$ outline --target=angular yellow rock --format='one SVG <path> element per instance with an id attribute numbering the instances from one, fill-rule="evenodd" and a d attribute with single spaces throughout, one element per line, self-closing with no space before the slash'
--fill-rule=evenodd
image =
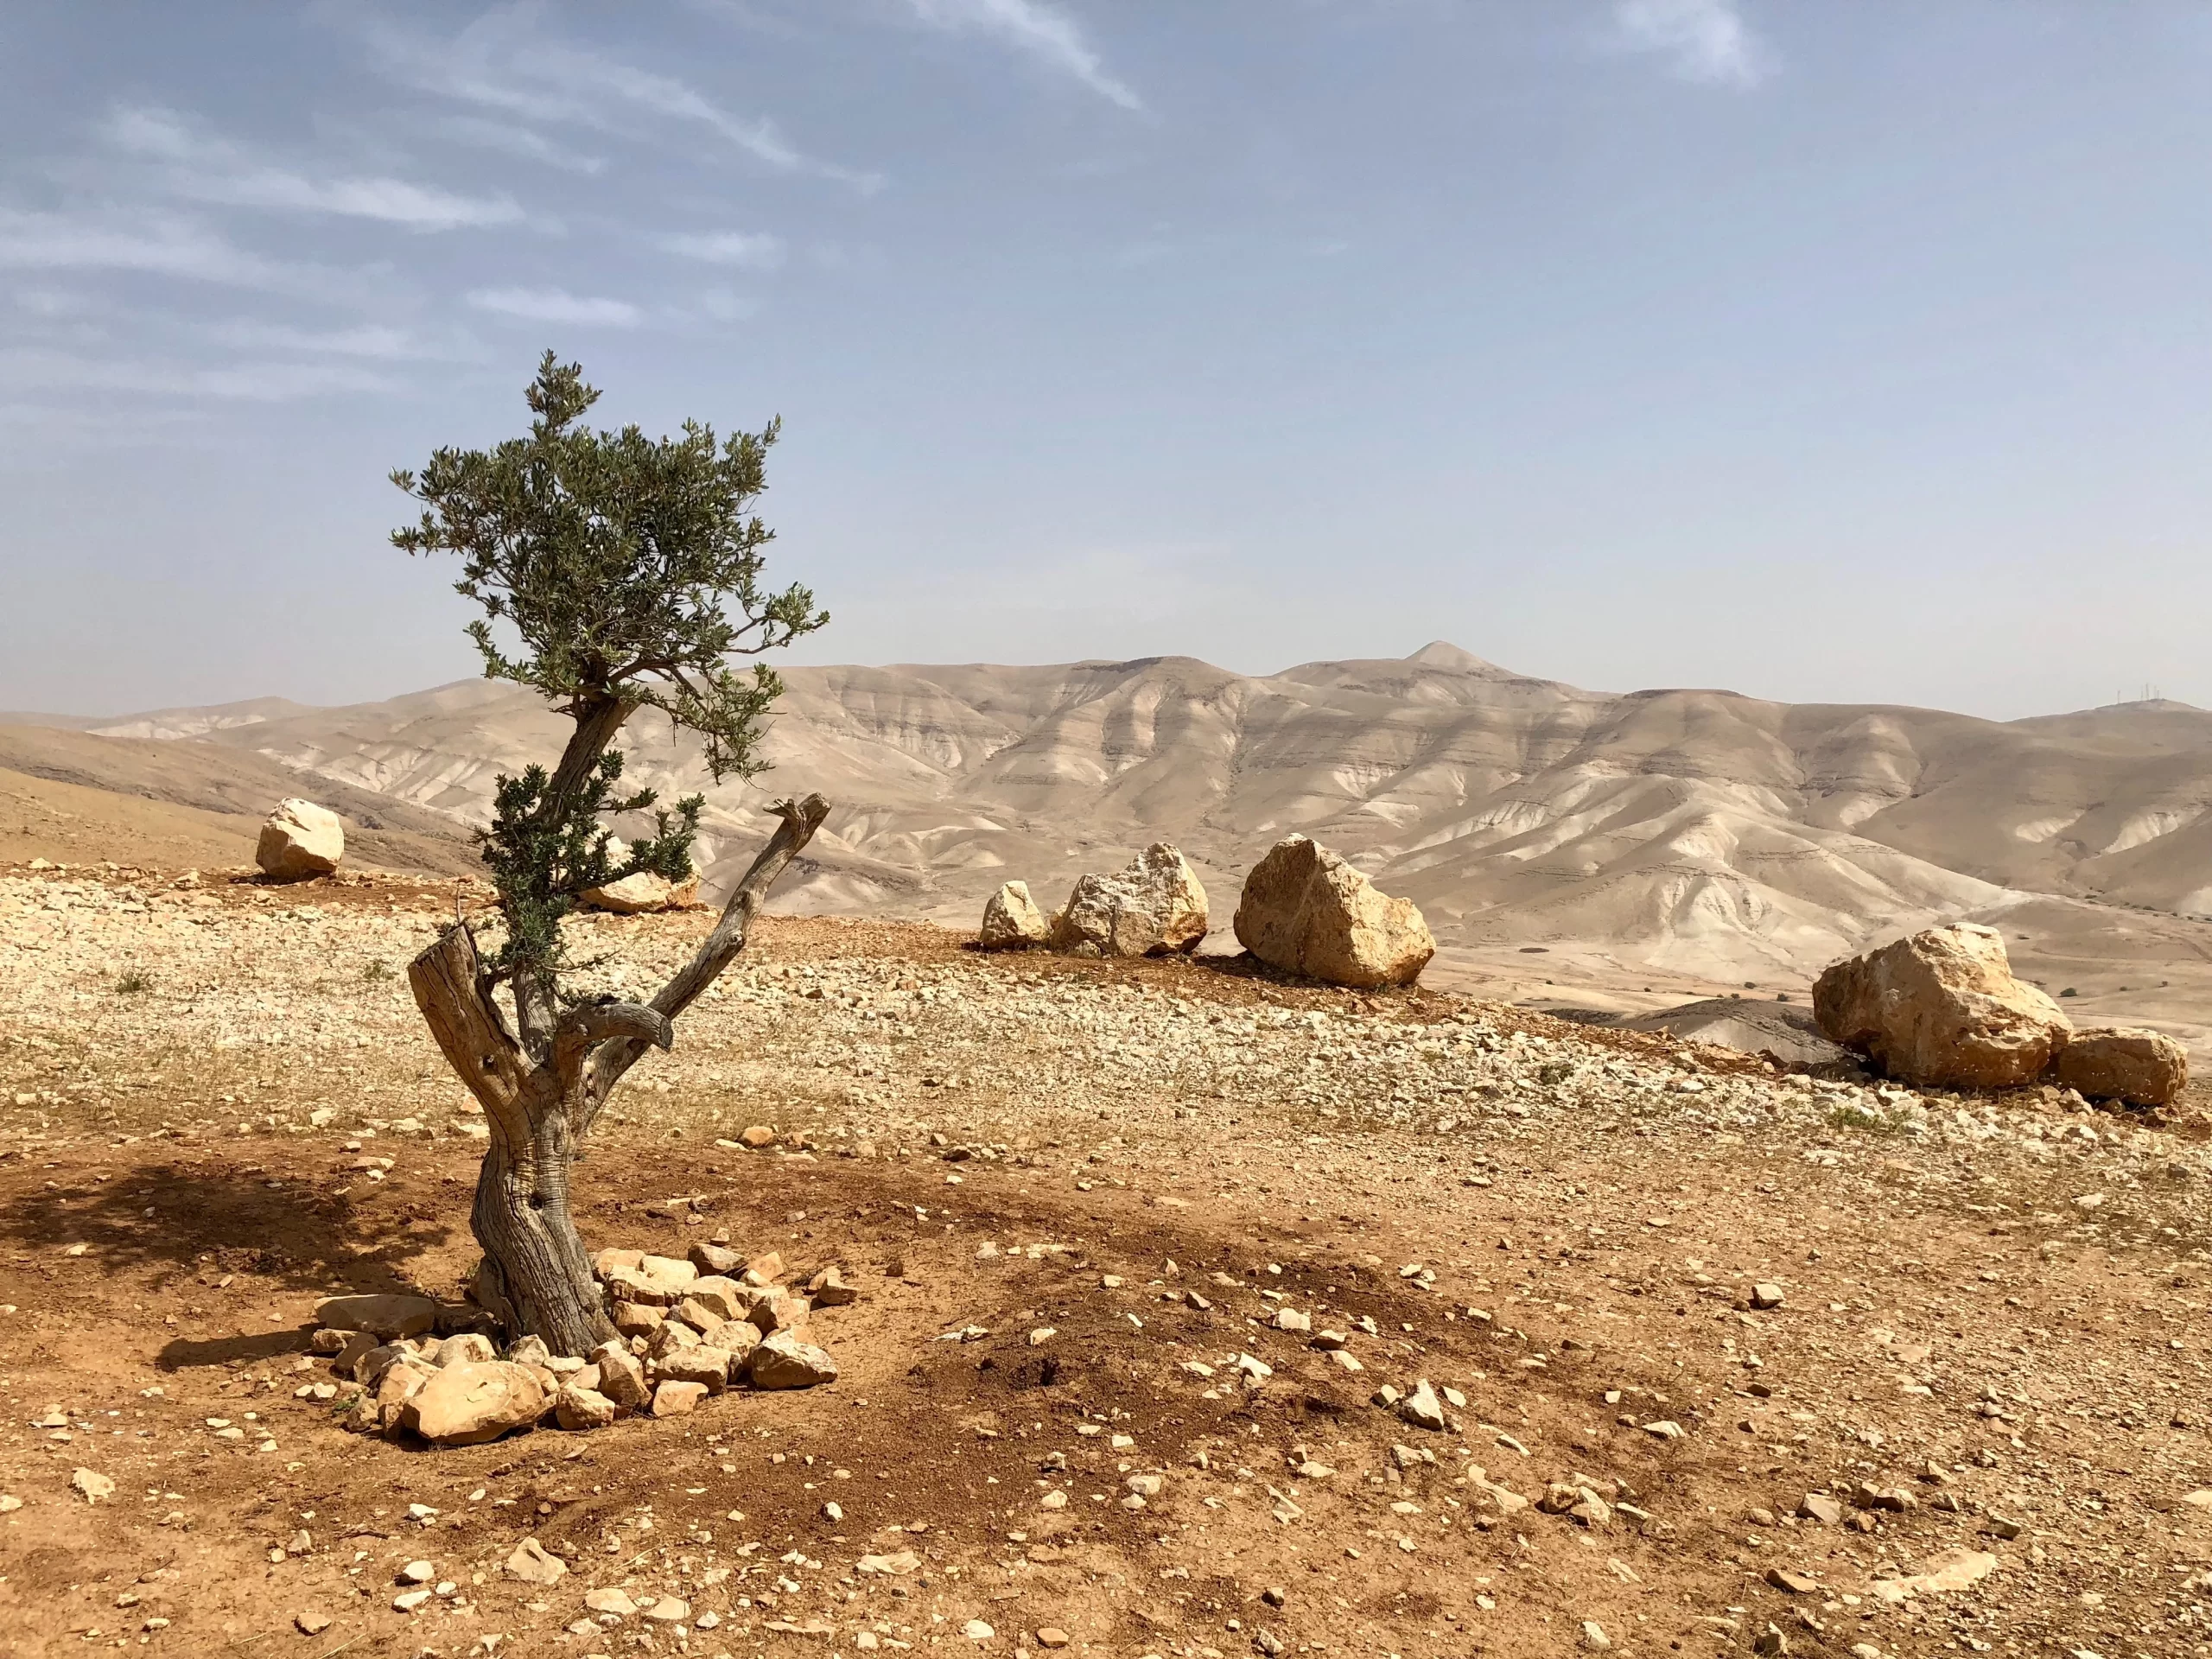
<path id="1" fill-rule="evenodd" d="M 1366 988 L 1414 982 L 1435 952 L 1435 943 L 1419 910 L 1410 900 L 1385 895 L 1339 855 L 1303 836 L 1292 836 L 1278 842 L 1247 876 L 1233 924 L 1237 938 L 1255 957 L 1281 970 L 1338 985 Z"/>

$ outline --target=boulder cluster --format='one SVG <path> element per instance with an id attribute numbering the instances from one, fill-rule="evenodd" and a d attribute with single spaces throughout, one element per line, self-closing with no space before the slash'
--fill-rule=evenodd
<path id="1" fill-rule="evenodd" d="M 331 1297 L 318 1306 L 315 1350 L 332 1357 L 335 1371 L 359 1386 L 341 1420 L 352 1430 L 448 1446 L 481 1444 L 514 1431 L 542 1426 L 576 1431 L 604 1427 L 626 1416 L 690 1414 L 704 1400 L 741 1385 L 766 1390 L 810 1387 L 836 1378 L 836 1363 L 812 1340 L 808 1321 L 814 1308 L 849 1304 L 856 1295 L 834 1266 L 817 1273 L 800 1287 L 787 1284 L 781 1258 L 772 1253 L 747 1262 L 721 1245 L 701 1244 L 685 1260 L 619 1249 L 601 1251 L 594 1262 L 619 1334 L 583 1356 L 554 1356 L 537 1337 L 524 1337 L 501 1354 L 491 1338 L 479 1332 L 436 1334 L 453 1313 L 426 1296 L 385 1294 Z"/>
<path id="2" fill-rule="evenodd" d="M 2075 1028 L 2051 997 L 2012 976 L 2001 934 L 1987 926 L 1962 923 L 1928 930 L 1827 968 L 1813 987 L 1814 1011 L 1823 1032 L 1834 1041 L 1866 1055 L 1887 1075 L 1916 1086 L 1986 1089 L 2023 1086 L 2040 1080 L 2074 1089 L 2083 1096 L 2146 1106 L 2166 1105 L 2181 1093 L 2189 1076 L 2186 1049 L 2163 1033 L 2136 1027 Z"/>
<path id="3" fill-rule="evenodd" d="M 1165 842 L 1147 846 L 1124 869 L 1110 874 L 1087 874 L 1079 877 L 1062 909 L 1048 918 L 1039 908 L 1024 881 L 1008 881 L 986 903 L 978 943 L 986 950 L 1041 948 L 1084 957 L 1139 957 L 1194 951 L 1209 927 L 1208 901 L 1204 887 L 1179 850 Z"/>
<path id="4" fill-rule="evenodd" d="M 1255 957 L 1281 970 L 1333 984 L 1366 988 L 1412 983 L 1434 954 L 1434 941 L 1414 903 L 1384 894 L 1340 855 L 1300 835 L 1277 842 L 1246 877 L 1234 922 L 1235 936 Z M 1044 949 L 1082 957 L 1137 957 L 1194 950 L 1207 932 L 1210 921 L 1206 892 L 1179 849 L 1162 842 L 1150 846 L 1118 873 L 1083 874 L 1060 911 L 1047 918 L 1021 880 L 1006 882 L 986 904 L 977 942 L 985 950 Z"/>

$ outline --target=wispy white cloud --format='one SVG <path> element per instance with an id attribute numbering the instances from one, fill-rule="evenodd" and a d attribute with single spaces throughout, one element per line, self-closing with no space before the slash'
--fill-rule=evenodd
<path id="1" fill-rule="evenodd" d="M 337 302 L 358 302 L 370 296 L 377 285 L 364 275 L 313 264 L 271 260 L 234 245 L 197 220 L 156 213 L 18 211 L 0 207 L 0 267 L 39 270 L 104 270 L 140 272 Z"/>
<path id="2" fill-rule="evenodd" d="M 772 234 L 723 232 L 716 232 L 673 234 L 662 238 L 659 245 L 668 251 L 705 262 L 757 270 L 772 269 L 783 264 L 787 251 L 782 238 Z"/>
<path id="3" fill-rule="evenodd" d="M 102 128 L 108 143 L 124 153 L 156 165 L 161 183 L 173 194 L 211 204 L 365 218 L 422 232 L 514 223 L 523 218 L 522 209 L 509 199 L 470 197 L 396 178 L 376 176 L 319 178 L 267 161 L 173 111 L 156 107 L 120 107 L 111 112 Z"/>
<path id="4" fill-rule="evenodd" d="M 608 165 L 606 158 L 574 150 L 556 143 L 530 126 L 471 115 L 452 115 L 433 124 L 440 135 L 478 148 L 489 149 L 572 173 L 594 176 L 604 172 Z"/>
<path id="5" fill-rule="evenodd" d="M 381 324 L 366 324 L 333 329 L 311 329 L 246 319 L 237 319 L 212 325 L 205 331 L 209 338 L 226 346 L 246 350 L 284 352 L 387 361 L 476 359 L 482 355 L 465 336 L 441 340 L 426 339 L 412 330 Z"/>
<path id="6" fill-rule="evenodd" d="M 1124 110 L 1142 111 L 1144 103 L 1129 86 L 1111 74 L 1072 17 L 1037 0 L 906 0 L 915 14 L 925 22 L 944 29 L 969 30 L 992 35 L 1046 65 L 1071 77 Z"/>
<path id="7" fill-rule="evenodd" d="M 1750 87 L 1764 80 L 1772 70 L 1770 54 L 1745 24 L 1734 0 L 1617 0 L 1612 15 L 1614 40 L 1624 48 L 1662 55 L 1678 76 L 1704 84 Z"/>
<path id="8" fill-rule="evenodd" d="M 495 8 L 449 39 L 429 37 L 379 19 L 364 22 L 352 13 L 329 13 L 362 29 L 385 72 L 419 90 L 542 124 L 577 124 L 609 132 L 624 130 L 622 118 L 685 123 L 711 131 L 745 154 L 775 169 L 833 178 L 868 191 L 880 187 L 880 175 L 810 156 L 785 137 L 772 119 L 733 113 L 687 83 L 546 35 L 541 27 L 542 8 L 525 3 Z"/>
<path id="9" fill-rule="evenodd" d="M 575 296 L 557 289 L 501 288 L 474 290 L 467 296 L 468 304 L 486 312 L 530 321 L 582 326 L 632 327 L 642 321 L 639 308 L 619 299 Z"/>
<path id="10" fill-rule="evenodd" d="M 44 350 L 0 350 L 0 390 L 40 391 L 99 391 L 264 402 L 283 401 L 340 392 L 387 391 L 396 388 L 386 378 L 342 362 L 250 362 L 203 366 L 85 356 Z"/>
<path id="11" fill-rule="evenodd" d="M 274 272 L 270 263 L 232 245 L 198 223 L 156 215 L 113 216 L 0 209 L 0 265 L 34 269 L 94 268 L 142 270 L 247 287 L 268 287 Z"/>

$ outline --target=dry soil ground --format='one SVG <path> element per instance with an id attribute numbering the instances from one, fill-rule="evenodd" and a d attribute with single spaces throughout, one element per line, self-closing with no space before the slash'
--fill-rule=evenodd
<path id="1" fill-rule="evenodd" d="M 1757 1063 L 1433 993 L 1354 997 L 1204 963 L 1104 963 L 974 955 L 942 929 L 821 920 L 771 922 L 668 1054 L 638 1068 L 580 1176 L 590 1242 L 673 1252 L 712 1236 L 848 1271 L 861 1300 L 815 1319 L 843 1375 L 805 1394 L 724 1395 L 692 1417 L 433 1452 L 346 1434 L 306 1341 L 311 1304 L 335 1288 L 410 1285 L 452 1296 L 474 1259 L 464 1217 L 480 1128 L 419 1027 L 402 969 L 454 906 L 453 890 L 385 878 L 175 890 L 175 871 L 16 868 L 0 877 L 0 1651 L 270 1655 L 1036 1653 L 1047 1629 L 1082 1656 L 1801 1652 L 2152 1656 L 2212 1652 L 2205 1345 L 2207 1166 L 2197 1110 L 2125 1120 L 2044 1092 L 1976 1100 L 1781 1079 Z M 649 987 L 707 925 L 679 917 L 588 923 L 577 943 L 606 986 Z M 1462 1399 L 1429 1431 L 1370 1402 L 1424 1377 Z M 568 1563 L 557 1584 L 521 1583 L 501 1565 L 525 1535 Z M 1274 1323 L 1286 1307 L 1344 1336 L 1359 1372 Z M 395 1608 L 400 1568 L 423 1560 L 436 1593 L 416 1612 Z M 749 1123 L 776 1125 L 786 1147 L 752 1154 L 732 1140 Z M 595 1613 L 586 1594 L 619 1587 L 641 1612 Z"/>

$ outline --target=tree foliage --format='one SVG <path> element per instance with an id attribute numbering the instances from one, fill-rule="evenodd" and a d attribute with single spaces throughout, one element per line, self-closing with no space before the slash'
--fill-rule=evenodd
<path id="1" fill-rule="evenodd" d="M 533 417 L 527 435 L 479 450 L 439 448 L 420 472 L 395 470 L 391 480 L 423 505 L 418 522 L 393 531 L 392 543 L 410 554 L 454 553 L 462 563 L 455 589 L 483 608 L 469 628 L 487 677 L 534 688 L 576 723 L 559 765 L 498 779 L 494 818 L 482 845 L 508 927 L 492 974 L 517 981 L 518 1001 L 556 1002 L 561 921 L 584 889 L 645 869 L 680 880 L 688 870 L 702 798 L 692 796 L 664 810 L 652 791 L 620 792 L 621 754 L 609 747 L 632 712 L 652 708 L 704 740 L 706 766 L 715 780 L 756 775 L 763 717 L 783 688 L 765 664 L 741 673 L 728 659 L 782 647 L 829 621 L 804 585 L 772 591 L 763 585 L 764 550 L 774 535 L 750 509 L 766 486 L 765 463 L 780 423 L 718 440 L 712 428 L 688 420 L 677 437 L 648 438 L 638 426 L 594 431 L 582 421 L 601 394 L 549 350 L 526 396 Z M 657 830 L 618 853 L 607 816 L 653 810 Z"/>
<path id="2" fill-rule="evenodd" d="M 551 777 L 543 766 L 531 765 L 519 778 L 500 775 L 496 781 L 493 819 L 482 836 L 482 856 L 490 868 L 507 924 L 507 938 L 490 965 L 493 978 L 507 977 L 524 962 L 562 964 L 560 921 L 573 910 L 579 893 L 647 871 L 679 882 L 691 872 L 691 849 L 704 799 L 696 794 L 680 800 L 672 812 L 658 807 L 656 792 L 645 789 L 624 797 L 613 793 L 624 765 L 620 751 L 602 753 L 568 811 L 550 811 Z M 657 830 L 651 838 L 631 840 L 626 859 L 613 857 L 614 833 L 601 821 L 603 816 L 652 810 Z"/>

